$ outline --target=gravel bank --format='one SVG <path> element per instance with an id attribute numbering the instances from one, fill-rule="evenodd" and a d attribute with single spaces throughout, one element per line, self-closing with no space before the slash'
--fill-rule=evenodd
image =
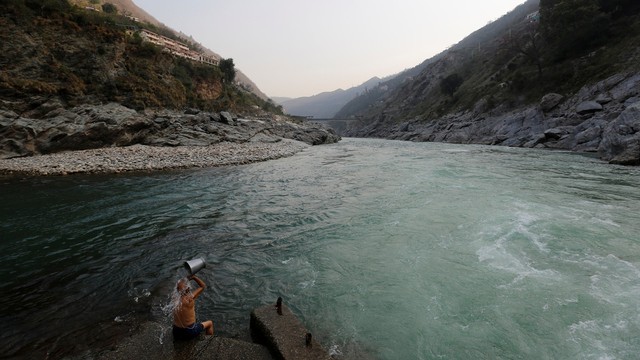
<path id="1" fill-rule="evenodd" d="M 290 156 L 310 146 L 299 141 L 284 139 L 275 143 L 252 142 L 246 143 L 235 143 L 225 142 L 209 146 L 154 147 L 155 146 L 136 145 L 124 147 L 114 147 L 77 151 L 64 152 L 51 154 L 0 160 L 0 174 L 7 175 L 63 175 L 83 173 L 117 173 L 131 171 L 150 171 L 185 168 L 198 168 L 245 164 Z"/>

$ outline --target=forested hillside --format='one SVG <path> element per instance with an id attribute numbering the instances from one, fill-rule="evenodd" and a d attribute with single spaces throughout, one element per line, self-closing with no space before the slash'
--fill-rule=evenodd
<path id="1" fill-rule="evenodd" d="M 600 158 L 617 164 L 640 164 L 640 1 L 630 0 L 530 0 L 496 21 L 477 31 L 448 50 L 425 62 L 418 75 L 394 79 L 395 85 L 388 82 L 353 100 L 339 112 L 337 116 L 357 118 L 343 134 L 347 136 L 376 137 L 417 141 L 430 141 L 485 144 L 558 149 L 598 153 Z"/>
<path id="2" fill-rule="evenodd" d="M 143 40 L 135 30 L 145 28 L 169 37 L 175 37 L 172 33 L 152 24 L 137 22 L 115 11 L 93 11 L 69 4 L 66 0 L 7 0 L 0 3 L 0 26 L 4 29 L 0 33 L 0 97 L 4 108 L 21 113 L 49 101 L 56 101 L 68 106 L 109 102 L 116 102 L 138 110 L 151 107 L 179 109 L 191 107 L 214 111 L 227 110 L 242 112 L 260 108 L 278 112 L 278 107 L 233 84 L 220 67 L 199 63 L 171 55 L 158 46 Z M 198 44 L 186 44 L 196 49 Z"/>
<path id="3" fill-rule="evenodd" d="M 637 67 L 639 62 L 637 45 L 640 41 L 640 22 L 638 18 L 640 2 L 632 0 L 529 0 L 506 15 L 472 34 L 454 46 L 424 63 L 419 73 L 411 77 L 400 77 L 371 90 L 345 106 L 336 116 L 343 117 L 357 116 L 372 119 L 383 113 L 391 115 L 384 121 L 397 121 L 417 117 L 425 121 L 477 106 L 500 108 L 505 111 L 538 101 L 546 92 L 572 93 L 589 83 L 598 81 L 618 72 Z"/>

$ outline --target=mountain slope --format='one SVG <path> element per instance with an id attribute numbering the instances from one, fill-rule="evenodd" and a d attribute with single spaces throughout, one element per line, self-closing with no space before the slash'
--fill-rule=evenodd
<path id="1" fill-rule="evenodd" d="M 384 83 L 350 102 L 337 115 L 358 118 L 344 134 L 348 136 L 377 137 L 419 141 L 436 141 L 491 144 L 597 152 L 601 158 L 618 163 L 632 164 L 640 163 L 640 105 L 640 90 L 640 2 L 624 0 L 597 1 L 585 0 L 563 0 L 545 1 L 529 0 L 498 20 L 475 32 L 451 48 L 429 60 L 416 76 L 392 79 L 400 85 L 393 87 Z"/>
<path id="2" fill-rule="evenodd" d="M 529 14 L 538 10 L 539 0 L 529 0 L 501 18 L 474 32 L 452 47 L 437 55 L 387 81 L 382 83 L 377 87 L 346 104 L 336 115 L 342 118 L 371 116 L 387 110 L 383 104 L 406 100 L 406 96 L 424 98 L 427 93 L 439 87 L 439 80 L 447 75 L 454 69 L 461 66 L 469 58 L 479 58 L 481 54 L 490 54 L 495 49 L 495 41 L 500 40 L 506 32 L 513 31 L 513 26 L 522 26 L 522 20 Z M 417 103 L 423 101 L 420 99 L 412 99 L 397 106 L 406 106 L 409 102 Z M 434 102 L 441 100 L 434 98 Z"/>
<path id="3" fill-rule="evenodd" d="M 83 8 L 88 7 L 101 8 L 102 4 L 109 3 L 114 5 L 118 8 L 119 12 L 125 15 L 137 18 L 139 21 L 146 22 L 160 28 L 164 28 L 170 31 L 178 37 L 185 41 L 197 44 L 207 55 L 212 56 L 219 60 L 224 58 L 222 56 L 198 43 L 197 40 L 179 31 L 169 28 L 146 11 L 137 5 L 131 0 L 98 0 L 94 1 L 84 0 L 70 0 L 69 2 Z M 244 88 L 253 93 L 262 99 L 267 100 L 268 96 L 262 92 L 256 84 L 246 75 L 240 69 L 236 69 L 236 81 Z"/>
<path id="4" fill-rule="evenodd" d="M 254 95 L 224 82 L 220 68 L 197 63 L 170 55 L 158 47 L 127 31 L 126 24 L 138 24 L 123 16 L 92 11 L 70 5 L 65 1 L 49 1 L 42 3 L 26 0 L 14 0 L 0 3 L 0 25 L 4 29 L 0 34 L 0 105 L 21 114 L 48 102 L 55 101 L 67 106 L 116 102 L 138 110 L 150 107 L 160 107 L 178 109 L 193 107 L 210 110 L 252 111 L 255 107 L 274 110 L 273 106 Z M 36 117 L 43 114 L 28 114 Z"/>
<path id="5" fill-rule="evenodd" d="M 346 90 L 340 89 L 330 92 L 326 92 L 311 96 L 292 99 L 285 99 L 276 102 L 282 105 L 285 111 L 291 115 L 302 116 L 311 116 L 317 118 L 333 118 L 337 111 L 355 97 L 373 87 L 383 80 L 377 77 L 375 77 L 358 86 L 353 87 Z"/>

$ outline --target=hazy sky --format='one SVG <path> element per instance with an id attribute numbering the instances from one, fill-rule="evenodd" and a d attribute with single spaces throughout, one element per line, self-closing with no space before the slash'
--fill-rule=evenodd
<path id="1" fill-rule="evenodd" d="M 235 64 L 269 96 L 301 97 L 341 88 L 346 89 L 358 85 L 375 76 L 384 77 L 415 66 L 461 40 L 467 35 L 510 11 L 526 0 L 256 0 L 133 0 L 137 5 L 171 28 L 192 36 L 204 46 L 226 58 L 233 58 Z"/>

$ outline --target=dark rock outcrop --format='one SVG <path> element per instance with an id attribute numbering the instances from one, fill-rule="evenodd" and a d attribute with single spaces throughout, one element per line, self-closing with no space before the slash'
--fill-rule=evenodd
<path id="1" fill-rule="evenodd" d="M 587 101 L 580 103 L 576 108 L 576 112 L 581 115 L 583 115 L 597 112 L 598 111 L 602 111 L 603 109 L 602 105 L 596 101 Z"/>
<path id="2" fill-rule="evenodd" d="M 551 93 L 546 95 L 542 98 L 540 103 L 540 107 L 543 112 L 548 112 L 557 106 L 564 100 L 564 96 L 556 93 Z"/>
<path id="3" fill-rule="evenodd" d="M 598 149 L 599 154 L 604 158 L 609 159 L 613 163 L 625 165 L 640 165 L 640 100 L 633 105 L 630 106 L 625 110 L 613 121 L 607 124 L 602 133 L 602 140 Z"/>
<path id="4" fill-rule="evenodd" d="M 231 142 L 242 143 L 252 141 L 276 142 L 283 138 L 297 140 L 313 145 L 339 142 L 340 137 L 331 130 L 312 123 L 298 123 L 283 116 L 268 116 L 244 119 L 236 117 L 227 112 L 213 113 L 189 110 L 181 112 L 168 110 L 139 112 L 115 103 L 97 106 L 83 105 L 68 110 L 59 105 L 45 104 L 46 109 L 41 106 L 34 109 L 34 113 L 41 114 L 42 118 L 31 118 L 23 117 L 11 111 L 0 111 L 0 158 L 6 158 L 51 153 L 70 150 L 81 150 L 115 146 L 125 146 L 137 144 L 160 146 L 207 146 L 222 142 Z"/>
<path id="5" fill-rule="evenodd" d="M 601 159 L 617 164 L 640 165 L 640 73 L 618 74 L 590 86 L 586 86 L 570 97 L 563 97 L 558 94 L 547 94 L 539 104 L 508 112 L 500 112 L 498 107 L 479 112 L 475 106 L 473 111 L 464 111 L 434 119 L 427 119 L 419 117 L 401 122 L 388 120 L 394 115 L 382 114 L 368 122 L 356 122 L 343 133 L 347 136 L 376 137 L 401 140 L 445 142 L 466 144 L 470 143 L 519 147 L 530 147 L 569 150 L 583 152 L 597 152 Z"/>

